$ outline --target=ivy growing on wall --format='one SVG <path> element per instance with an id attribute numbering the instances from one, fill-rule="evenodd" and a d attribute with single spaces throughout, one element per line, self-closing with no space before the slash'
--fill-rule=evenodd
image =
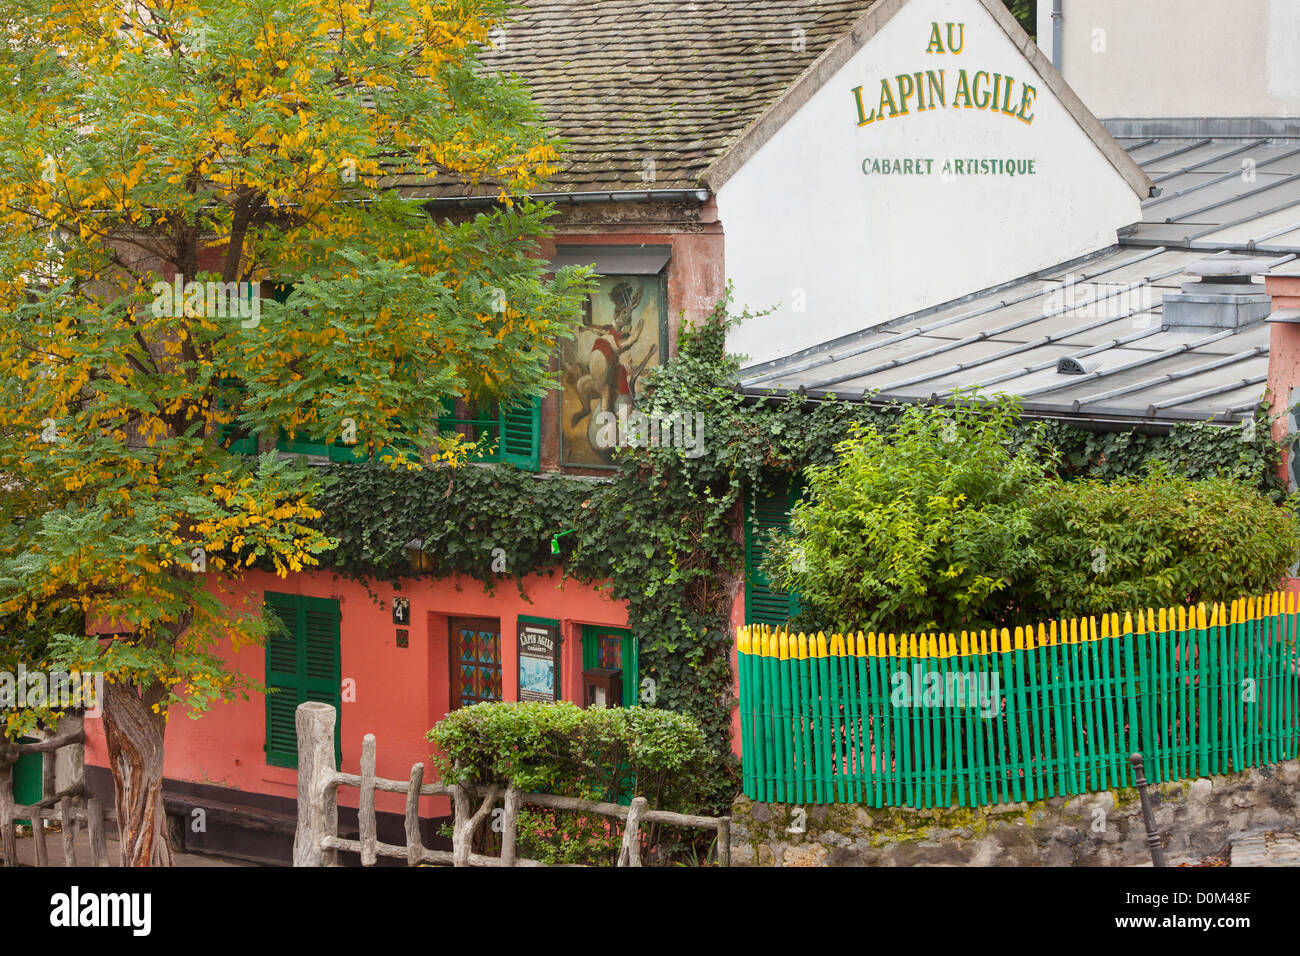
<path id="1" fill-rule="evenodd" d="M 316 504 L 324 512 L 323 529 L 339 543 L 324 562 L 341 575 L 390 579 L 410 574 L 407 542 L 421 538 L 426 562 L 422 572 L 434 576 L 461 574 L 493 587 L 538 571 L 602 583 L 628 606 L 629 624 L 639 643 L 642 704 L 692 714 L 722 758 L 712 800 L 721 806 L 734 792 L 734 767 L 729 755 L 733 696 L 731 612 L 743 571 L 742 500 L 743 489 L 771 487 L 807 465 L 825 463 L 855 421 L 890 430 L 898 410 L 832 400 L 815 401 L 796 395 L 754 403 L 737 389 L 739 361 L 725 352 L 726 329 L 753 316 L 731 316 L 723 300 L 707 323 L 681 329 L 677 358 L 652 374 L 640 410 L 651 417 L 702 416 L 704 436 L 701 447 L 622 448 L 616 454 L 618 469 L 608 482 L 564 476 L 533 476 L 506 466 L 393 471 L 382 465 L 343 465 Z M 1163 460 L 1173 472 L 1201 478 L 1224 473 L 1282 499 L 1284 490 L 1275 475 L 1281 450 L 1271 437 L 1263 406 L 1247 428 L 1179 424 L 1166 434 L 1096 433 L 1065 423 L 1021 423 L 1020 429 L 1044 429 L 1065 474 L 1116 477 L 1139 474 L 1148 460 Z M 559 555 L 552 554 L 552 541 L 560 531 L 572 532 L 559 538 Z"/>

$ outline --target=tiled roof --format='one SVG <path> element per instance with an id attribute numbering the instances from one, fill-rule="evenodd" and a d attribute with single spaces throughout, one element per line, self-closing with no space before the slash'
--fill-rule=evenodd
<path id="1" fill-rule="evenodd" d="M 705 169 L 833 43 L 865 14 L 876 0 L 563 0 L 524 0 L 495 49 L 483 52 L 487 68 L 517 74 L 528 84 L 551 129 L 568 142 L 563 168 L 540 192 L 644 191 L 699 188 Z M 464 186 L 433 182 L 417 194 L 431 197 L 470 194 Z"/>
<path id="2" fill-rule="evenodd" d="M 1019 396 L 1028 412 L 1054 417 L 1112 421 L 1235 421 L 1249 416 L 1264 392 L 1268 363 L 1269 327 L 1262 317 L 1230 328 L 1178 326 L 1166 320 L 1163 297 L 1184 288 L 1192 265 L 1209 257 L 1246 256 L 1245 271 L 1262 273 L 1300 256 L 1300 127 L 1233 136 L 1143 135 L 1120 130 L 1119 141 L 1163 191 L 1143 204 L 1143 222 L 1121 232 L 1118 244 L 1081 262 L 1070 263 L 742 371 L 742 384 L 751 395 L 803 390 L 808 394 L 907 402 L 925 401 L 977 385 L 985 395 L 1002 392 Z M 1104 307 L 1062 308 L 1061 282 L 1072 276 L 1075 285 L 1123 292 Z M 1062 374 L 1056 362 L 1071 357 L 1084 367 L 1083 374 Z"/>

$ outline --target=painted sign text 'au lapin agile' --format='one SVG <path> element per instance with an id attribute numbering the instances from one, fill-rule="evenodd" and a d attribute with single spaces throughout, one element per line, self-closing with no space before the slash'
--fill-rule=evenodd
<path id="1" fill-rule="evenodd" d="M 958 69 L 954 75 L 944 68 L 915 71 L 881 79 L 879 103 L 868 111 L 862 85 L 852 89 L 859 127 L 917 113 L 940 109 L 973 109 L 990 111 L 1031 125 L 1034 120 L 1033 109 L 1038 89 L 1026 83 L 1018 83 L 1012 76 L 993 71 Z M 998 158 L 943 159 L 941 171 L 945 177 L 963 175 L 1036 175 L 1035 159 Z M 962 55 L 965 41 L 965 23 L 949 23 L 942 26 L 937 22 L 932 24 L 929 41 L 925 51 L 927 55 Z M 863 174 L 933 174 L 935 160 L 922 158 L 888 159 L 868 157 L 862 164 Z"/>

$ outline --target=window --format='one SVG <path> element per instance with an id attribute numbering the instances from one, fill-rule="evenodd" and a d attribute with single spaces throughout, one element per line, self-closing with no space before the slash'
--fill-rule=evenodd
<path id="1" fill-rule="evenodd" d="M 799 611 L 799 595 L 778 591 L 772 587 L 760 569 L 760 565 L 766 554 L 765 540 L 772 530 L 785 531 L 789 529 L 789 512 L 802 494 L 803 481 L 797 477 L 789 482 L 784 491 L 760 493 L 755 489 L 749 489 L 745 497 L 745 620 L 747 624 L 783 625 Z"/>
<path id="2" fill-rule="evenodd" d="M 500 408 L 493 402 L 469 403 L 462 401 L 446 404 L 435 412 L 439 429 L 459 431 L 472 441 L 485 438 L 485 451 L 472 460 L 486 462 L 504 462 L 535 473 L 540 467 L 540 397 L 533 397 L 510 407 Z M 275 449 L 286 454 L 300 454 L 336 463 L 368 460 L 365 443 L 349 444 L 331 442 L 297 433 L 291 438 L 286 430 L 279 429 Z M 257 435 L 237 437 L 237 425 L 222 428 L 222 438 L 235 453 L 257 454 Z M 292 282 L 264 282 L 261 286 L 269 291 L 269 298 L 282 304 L 287 301 L 295 286 Z M 384 447 L 376 454 L 377 459 L 390 450 Z M 226 383 L 228 387 L 240 387 L 233 383 Z"/>
<path id="3" fill-rule="evenodd" d="M 483 449 L 470 460 L 478 462 L 503 462 L 534 473 L 540 469 L 540 398 L 535 396 L 519 404 L 503 407 L 494 402 L 462 400 L 444 404 L 436 422 L 441 434 L 459 433 L 469 442 L 483 442 Z"/>
<path id="4" fill-rule="evenodd" d="M 450 710 L 486 701 L 500 701 L 502 697 L 501 633 L 499 620 L 480 618 L 453 618 L 449 621 L 451 661 L 451 695 Z"/>
<path id="5" fill-rule="evenodd" d="M 471 442 L 483 441 L 483 449 L 470 460 L 476 462 L 505 462 L 526 471 L 537 472 L 540 467 L 540 398 L 535 397 L 521 405 L 499 408 L 496 403 L 471 403 L 463 401 L 445 403 L 438 408 L 436 420 L 440 433 L 458 432 Z M 332 462 L 364 461 L 368 458 L 364 444 L 346 445 L 303 436 L 292 438 L 281 428 L 276 446 L 277 451 L 325 458 Z M 381 448 L 375 458 L 381 458 L 390 449 Z"/>
<path id="6" fill-rule="evenodd" d="M 298 763 L 295 713 L 298 705 L 309 700 L 329 703 L 339 710 L 341 702 L 340 611 L 338 600 L 267 591 L 264 596 L 269 628 L 266 643 L 265 683 L 269 691 L 266 695 L 266 757 L 269 765 L 296 768 Z M 341 762 L 341 713 L 336 721 L 335 748 L 336 764 Z"/>
<path id="7" fill-rule="evenodd" d="M 583 669 L 602 668 L 616 668 L 622 670 L 622 698 L 625 707 L 633 705 L 639 700 L 639 665 L 636 641 L 629 629 L 596 625 L 583 625 Z"/>

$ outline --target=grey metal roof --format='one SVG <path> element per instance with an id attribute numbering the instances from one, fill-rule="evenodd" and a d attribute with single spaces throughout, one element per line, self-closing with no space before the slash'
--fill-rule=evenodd
<path id="1" fill-rule="evenodd" d="M 1262 397 L 1267 376 L 1269 331 L 1262 315 L 1233 328 L 1185 327 L 1166 321 L 1162 297 L 1183 291 L 1192 264 L 1213 256 L 1246 256 L 1245 271 L 1261 273 L 1300 256 L 1300 123 L 1284 129 L 1236 124 L 1231 135 L 1208 136 L 1166 127 L 1159 135 L 1144 135 L 1139 120 L 1116 129 L 1119 141 L 1161 191 L 1143 204 L 1143 221 L 1121 232 L 1118 244 L 1095 254 L 741 371 L 742 387 L 750 394 L 779 394 L 801 390 L 810 395 L 877 401 L 925 401 L 977 386 L 985 396 L 1003 392 L 1020 396 L 1027 412 L 1052 417 L 1121 423 L 1211 420 L 1225 424 L 1248 416 Z M 1076 296 L 1086 289 L 1111 295 L 1099 303 L 1071 309 L 1062 287 L 1072 275 Z M 1085 374 L 1058 373 L 1059 358 L 1078 358 Z"/>

